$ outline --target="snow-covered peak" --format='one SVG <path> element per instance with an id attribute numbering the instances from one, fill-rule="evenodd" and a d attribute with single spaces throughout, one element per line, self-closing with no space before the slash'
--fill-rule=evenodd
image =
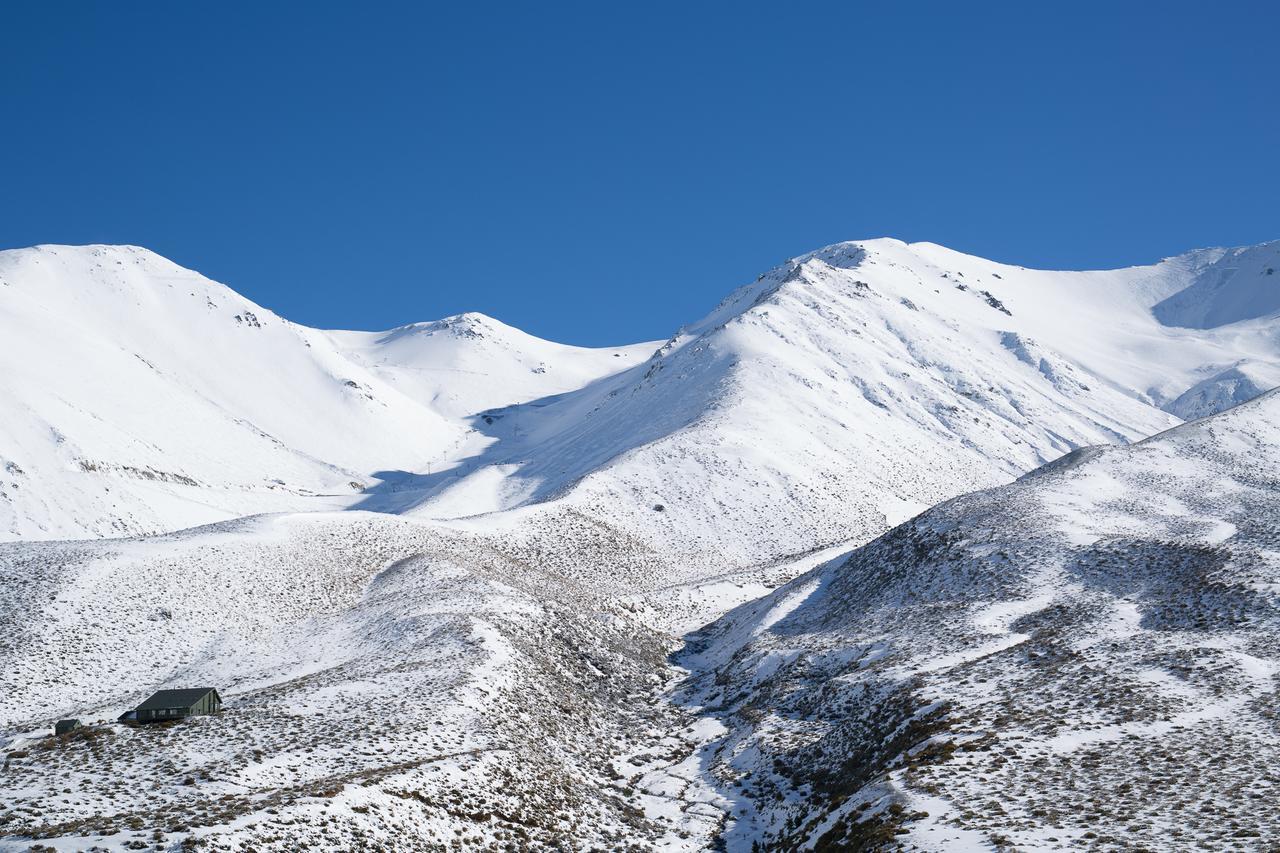
<path id="1" fill-rule="evenodd" d="M 134 266 L 157 275 L 202 277 L 147 248 L 128 244 L 39 244 L 30 247 L 0 250 L 0 268 L 14 268 L 30 264 L 34 265 L 47 264 L 57 268 L 68 269 L 105 265 Z"/>
<path id="2" fill-rule="evenodd" d="M 541 339 L 479 312 L 468 312 L 433 321 L 416 323 L 383 332 L 326 332 L 343 352 L 416 400 L 424 401 L 434 410 L 451 418 L 464 419 L 491 408 L 523 403 L 567 392 L 642 362 L 657 346 L 657 342 L 600 348 L 577 347 Z"/>
<path id="3" fill-rule="evenodd" d="M 88 245 L 84 246 L 42 245 L 30 248 L 0 251 L 0 294 L 12 312 L 27 309 L 58 315 L 62 323 L 93 331 L 127 333 L 132 329 L 162 336 L 191 319 L 215 314 L 236 323 L 283 322 L 272 312 L 252 303 L 226 286 L 210 280 L 147 249 L 133 246 Z"/>
<path id="4" fill-rule="evenodd" d="M 296 325 L 219 284 L 144 249 L 126 246 L 43 246 L 0 253 L 0 454 L 0 538 L 38 538 L 153 532 L 259 511 L 349 505 L 384 472 L 428 470 L 464 450 L 472 432 L 462 418 L 486 406 L 563 392 L 643 357 L 626 348 L 605 353 L 545 343 L 479 314 L 469 314 L 388 334 L 328 333 Z M 394 367 L 423 381 L 400 381 Z"/>
<path id="5" fill-rule="evenodd" d="M 767 299 L 781 288 L 791 283 L 812 281 L 812 274 L 806 271 L 828 267 L 849 270 L 857 268 L 867 256 L 869 247 L 884 246 L 897 247 L 906 245 L 892 238 L 880 238 L 874 240 L 848 241 L 837 243 L 791 258 L 759 275 L 755 281 L 733 291 L 709 313 L 698 321 L 681 328 L 668 344 L 671 345 L 717 328 Z"/>
<path id="6" fill-rule="evenodd" d="M 869 252 L 890 248 L 902 247 L 906 245 L 902 241 L 891 238 L 877 238 L 869 240 L 846 241 L 830 245 L 794 258 L 791 263 L 795 265 L 801 265 L 810 260 L 818 260 L 829 266 L 845 269 L 852 269 L 861 264 Z"/>
<path id="7" fill-rule="evenodd" d="M 432 336 L 440 334 L 461 338 L 481 339 L 492 335 L 500 330 L 504 333 L 519 332 L 513 328 L 479 312 L 465 312 L 436 320 L 413 323 L 381 333 L 380 342 L 386 344 L 405 337 L 420 336 Z"/>
<path id="8" fill-rule="evenodd" d="M 1254 246 L 1228 249 L 1213 249 L 1190 253 L 1175 260 L 1185 262 L 1193 271 L 1188 286 L 1155 305 L 1152 312 L 1165 325 L 1201 329 L 1210 329 L 1257 318 L 1273 318 L 1280 313 L 1280 240 Z"/>

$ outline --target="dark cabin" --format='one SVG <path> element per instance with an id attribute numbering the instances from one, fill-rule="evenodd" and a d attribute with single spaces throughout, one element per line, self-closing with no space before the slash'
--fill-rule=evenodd
<path id="1" fill-rule="evenodd" d="M 64 719 L 57 721 L 55 728 L 55 735 L 59 736 L 70 733 L 82 727 L 80 719 Z"/>
<path id="2" fill-rule="evenodd" d="M 136 721 L 141 722 L 159 722 L 186 718 L 192 716 L 215 714 L 221 710 L 222 701 L 216 689 L 208 687 L 203 688 L 169 689 L 157 692 L 136 708 Z"/>

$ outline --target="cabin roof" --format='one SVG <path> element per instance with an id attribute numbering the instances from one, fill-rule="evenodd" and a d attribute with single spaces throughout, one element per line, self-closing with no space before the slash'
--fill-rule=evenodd
<path id="1" fill-rule="evenodd" d="M 207 694 L 211 692 L 216 693 L 216 689 L 211 687 L 201 687 L 203 688 L 166 689 L 158 691 L 139 706 L 136 710 L 151 710 L 181 707 L 189 707 L 197 703 Z"/>

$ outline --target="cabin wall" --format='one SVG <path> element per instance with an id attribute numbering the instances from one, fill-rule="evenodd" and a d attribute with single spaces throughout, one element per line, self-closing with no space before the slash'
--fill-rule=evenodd
<path id="1" fill-rule="evenodd" d="M 138 710 L 136 719 L 140 722 L 148 722 L 181 719 L 191 716 L 217 714 L 221 709 L 221 702 L 213 691 L 203 696 L 196 702 L 189 706 L 179 706 L 163 709 Z M 171 712 L 166 714 L 162 711 Z"/>

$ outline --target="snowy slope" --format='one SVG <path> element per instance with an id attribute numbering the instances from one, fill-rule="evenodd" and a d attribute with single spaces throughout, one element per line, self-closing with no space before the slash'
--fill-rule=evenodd
<path id="1" fill-rule="evenodd" d="M 436 412 L 457 420 L 491 409 L 576 390 L 646 359 L 658 344 L 650 342 L 614 348 L 595 349 L 569 346 L 540 339 L 479 313 L 472 312 L 433 322 L 418 323 L 385 332 L 327 332 L 343 351 L 413 399 L 427 403 Z"/>
<path id="2" fill-rule="evenodd" d="M 675 697 L 712 718 L 719 734 L 702 746 L 702 784 L 726 798 L 743 818 L 728 830 L 729 850 L 760 841 L 766 849 L 795 850 L 896 842 L 920 850 L 990 849 L 1053 850 L 1090 842 L 1158 848 L 1253 846 L 1280 833 L 1273 801 L 1280 747 L 1275 702 L 1280 673 L 1280 499 L 1274 474 L 1280 467 L 1280 394 L 1272 394 L 1128 447 L 1081 450 L 1010 485 L 950 501 L 725 617 L 699 634 L 682 660 L 695 674 Z"/>
<path id="3" fill-rule="evenodd" d="M 1181 415 L 1202 415 L 1242 400 L 1280 374 L 1280 326 L 1259 318 L 1206 331 L 1167 326 L 1152 314 L 1153 305 L 1201 286 L 1206 253 L 1194 253 L 1147 267 L 1101 272 L 1043 272 L 998 264 L 930 245 L 877 240 L 840 244 L 794 259 L 733 294 L 705 319 L 680 331 L 644 365 L 555 399 L 493 411 L 486 429 L 498 440 L 444 477 L 426 481 L 417 505 L 403 497 L 394 509 L 432 518 L 496 511 L 552 498 L 638 531 L 697 573 L 747 565 L 843 541 L 863 542 L 897 520 L 962 491 L 1000 483 L 1079 446 L 1135 440 L 1177 423 Z M 1233 382 L 1231 369 L 1253 379 Z"/>
<path id="4" fill-rule="evenodd" d="M 612 757 L 678 725 L 683 712 L 656 701 L 673 640 L 630 618 L 626 604 L 599 592 L 615 570 L 644 573 L 649 555 L 626 548 L 625 538 L 567 513 L 532 519 L 514 535 L 420 524 L 388 515 L 344 511 L 248 518 L 155 538 L 0 544 L 0 756 L 0 850 L 27 849 L 38 838 L 70 850 L 202 839 L 210 850 L 359 849 L 377 841 L 397 850 L 436 850 L 457 840 L 471 850 L 521 840 L 543 850 L 571 837 L 609 848 L 624 839 L 651 849 L 667 832 L 661 821 L 644 817 L 640 792 L 625 790 L 610 767 Z M 217 684 L 226 702 L 222 715 L 172 728 L 135 729 L 113 724 L 115 716 L 161 686 Z M 51 720 L 70 714 L 98 724 L 88 732 L 61 740 L 45 737 Z"/>
<path id="5" fill-rule="evenodd" d="M 1276 317 L 1280 312 L 1280 283 L 1275 277 L 1280 269 L 1280 241 L 1249 247 L 1207 250 L 1189 254 L 1185 260 L 1194 271 L 1194 280 L 1191 285 L 1172 294 L 1155 306 L 1152 313 L 1166 325 L 1203 329 L 1209 329 L 1252 319 Z"/>
<path id="6" fill-rule="evenodd" d="M 395 334 L 326 333 L 292 324 L 216 283 L 137 247 L 46 247 L 0 252 L 0 477 L 0 538 L 19 539 L 96 536 L 163 531 L 259 511 L 346 506 L 360 499 L 359 489 L 378 483 L 377 472 L 418 471 L 462 449 L 473 432 L 458 416 L 458 404 L 477 383 L 474 376 L 450 374 L 429 397 L 386 376 L 383 365 L 398 358 L 405 369 L 413 367 L 412 351 L 404 354 Z M 510 377 L 503 399 L 531 399 L 590 380 L 634 356 L 562 347 L 523 335 L 500 350 L 514 364 L 523 359 L 548 371 Z M 484 362 L 490 348 L 485 341 L 450 336 L 427 355 L 445 365 Z M 582 354 L 586 364 L 564 364 Z"/>

